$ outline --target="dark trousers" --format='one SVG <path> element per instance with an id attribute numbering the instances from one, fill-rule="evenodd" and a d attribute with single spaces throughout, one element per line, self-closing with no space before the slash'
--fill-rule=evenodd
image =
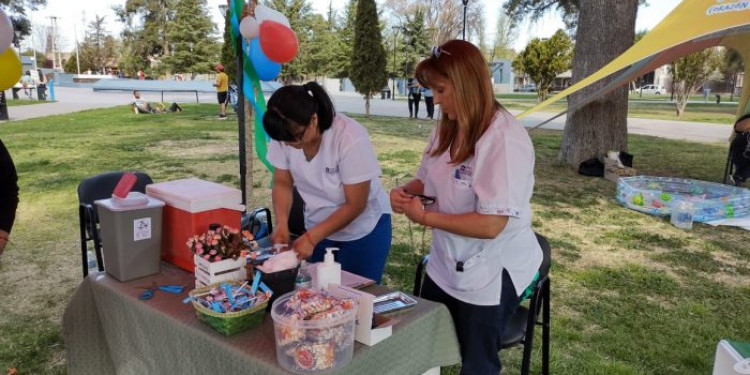
<path id="1" fill-rule="evenodd" d="M 408 100 L 409 114 L 410 112 L 410 118 L 412 117 L 417 118 L 419 109 L 419 103 L 421 98 L 421 94 L 410 94 Z"/>
<path id="2" fill-rule="evenodd" d="M 735 171 L 733 177 L 736 183 L 740 185 L 744 183 L 750 176 L 750 132 L 737 132 L 735 137 L 730 146 L 731 150 L 733 164 L 735 165 Z"/>
<path id="3" fill-rule="evenodd" d="M 310 260 L 314 262 L 320 262 L 324 260 L 325 248 L 330 247 L 336 247 L 340 250 L 334 253 L 335 261 L 341 264 L 341 268 L 346 271 L 369 278 L 380 284 L 388 255 L 390 250 L 392 237 L 391 214 L 383 214 L 373 230 L 367 235 L 359 239 L 350 241 L 335 241 L 327 239 L 322 240 L 315 248 Z"/>
<path id="4" fill-rule="evenodd" d="M 433 97 L 431 97 L 425 96 L 425 104 L 427 112 L 427 116 L 431 119 L 433 118 L 434 114 L 434 104 Z"/>
<path id="5" fill-rule="evenodd" d="M 422 288 L 422 298 L 445 304 L 452 316 L 458 338 L 462 360 L 461 375 L 496 375 L 500 373 L 501 365 L 499 356 L 500 340 L 507 324 L 520 304 L 520 299 L 517 295 L 511 279 L 507 271 L 503 270 L 502 281 L 502 291 L 499 305 L 487 306 L 482 306 L 465 303 L 450 296 L 438 287 L 429 276 L 425 276 L 425 280 Z"/>

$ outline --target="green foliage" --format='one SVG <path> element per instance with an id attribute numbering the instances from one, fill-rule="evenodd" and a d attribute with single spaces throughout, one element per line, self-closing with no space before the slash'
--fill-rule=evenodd
<path id="1" fill-rule="evenodd" d="M 99 73 L 106 72 L 106 67 L 114 65 L 118 55 L 118 43 L 115 38 L 111 36 L 105 28 L 105 17 L 96 15 L 93 20 L 89 23 L 85 36 L 79 47 L 80 68 L 82 72 L 88 70 Z M 76 60 L 75 56 L 71 56 L 65 64 L 65 69 L 71 68 L 71 72 L 76 71 Z"/>
<path id="2" fill-rule="evenodd" d="M 542 39 L 536 38 L 532 39 L 524 50 L 514 59 L 512 64 L 514 69 L 528 74 L 536 84 L 538 97 L 540 101 L 545 99 L 554 80 L 557 75 L 571 69 L 573 52 L 573 44 L 571 40 L 563 30 L 558 30 L 550 39 Z"/>
<path id="3" fill-rule="evenodd" d="M 223 32 L 223 43 L 221 47 L 220 61 L 224 68 L 224 72 L 228 75 L 230 82 L 238 82 L 236 74 L 237 72 L 237 60 L 235 48 L 235 44 L 232 42 L 230 18 L 230 10 L 228 7 L 224 19 L 225 20 Z"/>
<path id="4" fill-rule="evenodd" d="M 150 65 L 150 58 L 158 59 L 170 53 L 169 29 L 175 18 L 175 10 L 178 0 L 127 0 L 124 6 L 117 6 L 113 8 L 118 18 L 125 26 L 122 32 L 123 51 L 121 65 L 127 75 L 134 76 L 138 70 L 143 69 L 147 74 L 152 75 L 156 72 L 163 71 L 163 67 L 159 69 L 152 69 Z"/>
<path id="5" fill-rule="evenodd" d="M 369 101 L 373 92 L 381 90 L 387 83 L 386 62 L 386 56 L 381 37 L 375 0 L 359 0 L 357 7 L 357 13 L 354 38 L 354 44 L 350 74 L 350 78 L 357 91 L 366 96 L 366 112 L 369 116 Z"/>
<path id="6" fill-rule="evenodd" d="M 419 8 L 411 15 L 406 15 L 406 21 L 401 29 L 403 37 L 403 43 L 400 48 L 403 58 L 403 76 L 408 77 L 414 72 L 418 63 L 429 54 L 430 50 L 429 38 L 426 31 L 424 11 L 420 8 Z"/>
<path id="7" fill-rule="evenodd" d="M 47 4 L 47 0 L 0 0 L 0 9 L 4 10 L 10 17 L 14 25 L 14 29 L 19 32 L 18 36 L 19 36 L 18 40 L 14 40 L 14 43 L 17 47 L 23 39 L 31 34 L 31 24 L 25 13 L 29 10 L 35 10 Z"/>
<path id="8" fill-rule="evenodd" d="M 684 113 L 687 102 L 691 94 L 695 92 L 700 86 L 706 84 L 709 78 L 721 65 L 721 58 L 714 48 L 710 48 L 699 52 L 694 53 L 676 60 L 670 64 L 669 69 L 672 79 L 672 89 L 675 99 L 676 110 L 678 117 Z"/>
<path id="9" fill-rule="evenodd" d="M 167 34 L 170 44 L 170 54 L 162 59 L 162 62 L 170 73 L 191 73 L 191 78 L 200 73 L 210 73 L 213 67 L 218 61 L 219 46 L 214 39 L 215 27 L 206 8 L 206 0 L 181 0 L 176 4 L 174 21 L 170 24 Z"/>

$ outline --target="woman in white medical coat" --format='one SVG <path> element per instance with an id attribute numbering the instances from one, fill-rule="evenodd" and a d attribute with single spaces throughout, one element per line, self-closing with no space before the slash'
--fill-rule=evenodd
<path id="1" fill-rule="evenodd" d="M 313 81 L 302 85 L 290 85 L 277 89 L 269 100 L 263 120 L 264 129 L 272 139 L 267 156 L 269 161 L 274 167 L 272 197 L 276 220 L 272 239 L 274 243 L 288 244 L 290 239 L 288 221 L 292 200 L 292 188 L 296 187 L 305 203 L 304 210 L 306 232 L 291 245 L 300 258 L 310 258 L 314 262 L 322 261 L 326 246 L 340 248 L 335 258 L 345 270 L 380 282 L 391 243 L 391 210 L 388 197 L 379 180 L 381 171 L 366 129 L 353 119 L 336 113 L 330 98 L 322 87 Z"/>
<path id="2" fill-rule="evenodd" d="M 454 320 L 462 355 L 462 374 L 499 374 L 501 366 L 498 354 L 499 340 L 508 321 L 520 303 L 520 296 L 532 281 L 542 261 L 542 253 L 531 227 L 531 199 L 534 183 L 534 149 L 526 130 L 495 100 L 486 61 L 475 46 L 465 41 L 453 40 L 433 49 L 432 56 L 418 64 L 416 75 L 421 84 L 434 90 L 434 104 L 440 105 L 442 114 L 423 154 L 415 179 L 391 191 L 390 198 L 394 212 L 403 213 L 412 221 L 432 228 L 433 238 L 421 297 L 446 304 Z"/>

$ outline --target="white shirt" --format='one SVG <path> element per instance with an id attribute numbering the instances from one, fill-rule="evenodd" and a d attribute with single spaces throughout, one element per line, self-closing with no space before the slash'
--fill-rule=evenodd
<path id="1" fill-rule="evenodd" d="M 425 208 L 429 210 L 450 214 L 461 214 L 475 212 L 482 214 L 508 216 L 508 224 L 495 239 L 480 239 L 462 236 L 433 228 L 433 238 L 427 270 L 428 275 L 440 288 L 453 297 L 467 303 L 478 305 L 499 305 L 502 286 L 502 270 L 507 270 L 514 284 L 517 294 L 521 295 L 533 279 L 542 261 L 542 251 L 531 228 L 531 207 L 530 202 L 534 185 L 534 149 L 527 131 L 506 111 L 500 109 L 496 114 L 490 126 L 476 144 L 475 155 L 457 165 L 450 164 L 449 150 L 436 157 L 429 156 L 430 149 L 438 144 L 436 130 L 432 135 L 417 173 L 417 178 L 424 183 L 424 195 L 436 196 L 436 203 Z M 457 270 L 457 262 L 464 262 L 462 273 Z"/>
<path id="2" fill-rule="evenodd" d="M 391 213 L 390 203 L 379 179 L 381 171 L 366 129 L 360 124 L 352 119 L 342 115 L 336 115 L 333 120 L 332 126 L 323 133 L 319 151 L 312 160 L 307 161 L 302 150 L 291 147 L 277 141 L 271 141 L 267 157 L 269 162 L 276 168 L 289 170 L 296 186 L 305 203 L 304 215 L 306 228 L 312 228 L 326 219 L 345 202 L 344 185 L 355 184 L 370 180 L 370 187 L 367 205 L 364 211 L 349 225 L 327 238 L 336 241 L 352 241 L 363 237 L 371 232 L 382 215 Z"/>

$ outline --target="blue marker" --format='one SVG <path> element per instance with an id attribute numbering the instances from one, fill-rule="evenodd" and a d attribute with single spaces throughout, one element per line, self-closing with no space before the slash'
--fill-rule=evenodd
<path id="1" fill-rule="evenodd" d="M 271 294 L 273 294 L 273 293 L 269 287 L 267 287 L 267 285 L 262 282 L 260 282 L 260 288 L 263 292 Z"/>

